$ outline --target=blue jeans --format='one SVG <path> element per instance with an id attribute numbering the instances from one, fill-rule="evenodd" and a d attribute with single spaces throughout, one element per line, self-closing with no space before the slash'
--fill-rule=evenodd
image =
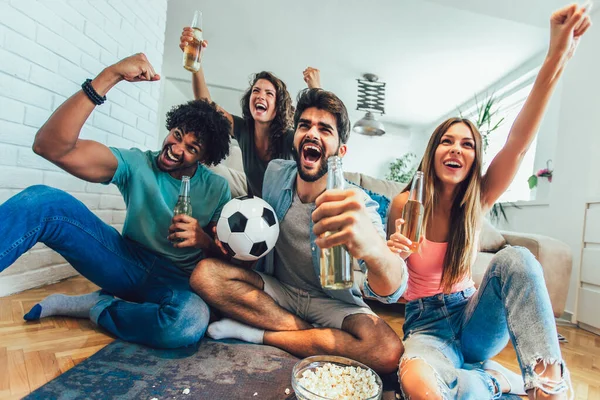
<path id="1" fill-rule="evenodd" d="M 527 390 L 539 385 L 533 367 L 541 361 L 547 364 L 562 363 L 554 317 L 540 264 L 528 250 L 520 247 L 508 247 L 497 253 L 488 267 L 478 291 L 473 288 L 447 295 L 437 295 L 412 301 L 406 305 L 406 317 L 404 327 L 404 352 L 401 363 L 417 358 L 423 360 L 434 369 L 438 386 L 444 398 L 471 399 L 499 398 L 501 394 L 496 393 L 497 381 L 481 368 L 481 363 L 493 357 L 501 351 L 511 339 L 516 352 Z"/>
<path id="2" fill-rule="evenodd" d="M 21 255 L 38 242 L 42 242 L 59 253 L 82 275 L 103 289 L 100 301 L 90 310 L 91 320 L 121 339 L 159 348 L 174 348 L 197 343 L 203 336 L 209 321 L 209 309 L 205 302 L 190 289 L 188 276 L 167 259 L 161 257 L 120 235 L 117 230 L 103 222 L 82 203 L 66 192 L 45 186 L 31 186 L 0 205 L 0 272 L 9 267 Z"/>

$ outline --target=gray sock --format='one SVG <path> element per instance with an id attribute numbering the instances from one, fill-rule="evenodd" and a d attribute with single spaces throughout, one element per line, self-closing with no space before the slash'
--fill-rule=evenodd
<path id="1" fill-rule="evenodd" d="M 37 320 L 45 317 L 58 315 L 61 316 L 67 316 L 79 318 L 89 318 L 90 314 L 90 309 L 100 300 L 100 291 L 96 291 L 88 294 L 75 296 L 70 296 L 62 294 L 54 294 L 50 295 L 34 306 L 28 313 L 24 315 L 24 320 Z"/>

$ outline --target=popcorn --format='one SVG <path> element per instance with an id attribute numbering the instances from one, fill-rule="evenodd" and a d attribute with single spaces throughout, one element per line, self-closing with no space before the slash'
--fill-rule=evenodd
<path id="1" fill-rule="evenodd" d="M 186 395 L 190 393 L 190 389 L 188 388 L 185 389 L 181 392 L 185 395 Z"/>
<path id="2" fill-rule="evenodd" d="M 298 383 L 304 388 L 315 394 L 331 399 L 346 400 L 370 398 L 378 394 L 379 388 L 375 376 L 372 371 L 360 367 L 342 366 L 330 363 L 326 363 L 313 370 L 307 370 L 302 373 L 302 377 L 298 379 Z"/>

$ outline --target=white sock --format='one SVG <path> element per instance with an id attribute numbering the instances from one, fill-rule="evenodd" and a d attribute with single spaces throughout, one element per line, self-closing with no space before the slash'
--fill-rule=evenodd
<path id="1" fill-rule="evenodd" d="M 483 370 L 492 370 L 497 372 L 501 374 L 508 382 L 511 388 L 509 393 L 517 395 L 525 396 L 527 395 L 524 389 L 524 381 L 521 375 L 514 372 L 510 370 L 498 363 L 492 360 L 486 360 L 482 365 Z"/>
<path id="2" fill-rule="evenodd" d="M 254 327 L 249 326 L 235 320 L 224 318 L 209 325 L 207 331 L 207 335 L 212 338 L 217 340 L 221 339 L 230 338 L 242 340 L 251 343 L 262 344 L 265 331 Z"/>

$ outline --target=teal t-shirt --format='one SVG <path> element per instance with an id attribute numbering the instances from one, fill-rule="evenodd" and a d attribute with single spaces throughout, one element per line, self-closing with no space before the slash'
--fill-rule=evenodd
<path id="1" fill-rule="evenodd" d="M 115 184 L 123 195 L 127 209 L 122 235 L 161 256 L 170 260 L 185 272 L 191 273 L 195 266 L 204 257 L 202 249 L 190 248 L 174 248 L 167 238 L 169 226 L 173 217 L 173 210 L 178 198 L 181 182 L 158 168 L 156 161 L 159 151 L 142 151 L 136 148 L 124 149 L 110 147 L 118 162 L 118 167 L 110 183 Z M 224 178 L 215 174 L 200 163 L 195 173 L 190 179 L 190 194 L 192 206 L 192 217 L 198 220 L 199 225 L 204 228 L 212 221 L 216 222 L 223 207 L 231 198 L 229 186 Z"/>

